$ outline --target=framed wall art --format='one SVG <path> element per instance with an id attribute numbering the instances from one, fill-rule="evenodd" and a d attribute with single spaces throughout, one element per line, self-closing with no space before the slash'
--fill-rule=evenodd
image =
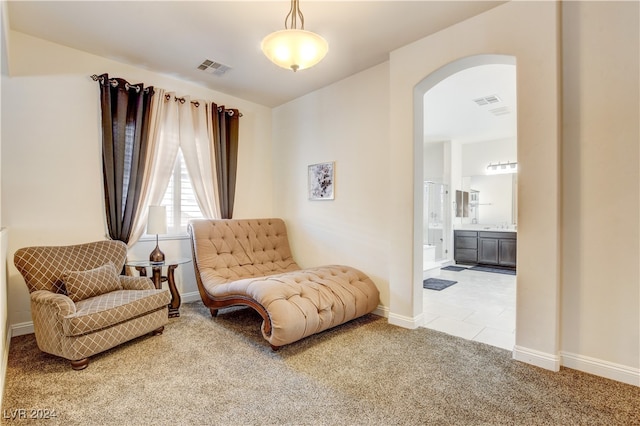
<path id="1" fill-rule="evenodd" d="M 309 165 L 308 168 L 308 182 L 309 200 L 333 200 L 335 195 L 335 178 L 334 174 L 335 164 L 334 162 L 328 162 Z"/>

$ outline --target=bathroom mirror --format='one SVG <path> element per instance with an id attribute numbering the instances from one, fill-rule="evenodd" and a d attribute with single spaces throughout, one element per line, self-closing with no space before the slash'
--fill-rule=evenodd
<path id="1" fill-rule="evenodd" d="M 475 194 L 476 199 L 471 204 L 472 209 L 474 210 L 472 215 L 476 220 L 478 224 L 486 224 L 490 225 L 501 224 L 516 224 L 517 212 L 517 174 L 505 174 L 503 175 L 483 175 L 471 176 L 468 181 L 470 191 Z"/>
<path id="2" fill-rule="evenodd" d="M 456 217 L 469 217 L 469 191 L 464 191 L 456 190 Z"/>

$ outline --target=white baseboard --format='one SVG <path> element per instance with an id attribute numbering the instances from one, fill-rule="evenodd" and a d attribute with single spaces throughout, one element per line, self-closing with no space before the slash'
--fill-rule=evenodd
<path id="1" fill-rule="evenodd" d="M 542 352 L 516 345 L 513 351 L 513 359 L 529 364 L 545 369 L 557 372 L 560 368 L 560 357 L 556 355 Z"/>
<path id="2" fill-rule="evenodd" d="M 180 294 L 181 300 L 183 303 L 187 303 L 192 302 L 201 301 L 201 297 L 199 292 L 195 290 L 195 292 L 184 293 Z"/>
<path id="3" fill-rule="evenodd" d="M 606 361 L 568 352 L 561 352 L 562 366 L 617 381 L 640 387 L 640 369 L 613 363 Z"/>
<path id="4" fill-rule="evenodd" d="M 29 321 L 30 322 L 25 322 L 11 325 L 11 337 L 14 337 L 34 333 L 34 327 L 33 322 Z"/>
<path id="5" fill-rule="evenodd" d="M 414 317 L 409 317 L 396 314 L 392 313 L 388 313 L 388 320 L 389 324 L 398 326 L 409 329 L 415 329 L 423 325 L 424 321 L 424 316 L 422 313 Z"/>
<path id="6" fill-rule="evenodd" d="M 628 384 L 640 387 L 640 369 L 626 366 L 563 351 L 559 356 L 515 345 L 513 352 L 513 359 L 542 368 L 553 371 L 559 371 L 561 365 L 565 367 Z M 373 313 L 388 319 L 389 324 L 409 329 L 414 329 L 423 325 L 423 314 L 415 317 L 408 317 L 391 313 L 387 307 L 379 305 Z M 6 368 L 11 337 L 34 333 L 33 322 L 25 322 L 12 325 L 7 333 L 7 340 L 5 344 L 5 351 L 1 355 L 0 373 L 6 372 Z M 199 291 L 181 294 L 181 298 L 184 303 L 201 301 Z M 1 375 L 0 390 L 4 384 L 4 374 Z"/>
<path id="7" fill-rule="evenodd" d="M 568 352 L 561 352 L 559 356 L 551 354 L 545 353 L 520 346 L 515 346 L 513 352 L 513 359 L 553 371 L 559 371 L 560 366 L 572 369 L 628 384 L 636 386 L 640 386 L 640 369 L 613 363 L 606 361 Z"/>
<path id="8" fill-rule="evenodd" d="M 386 318 L 390 317 L 389 316 L 389 309 L 386 307 L 382 305 L 378 305 L 378 306 L 372 313 L 379 316 Z"/>

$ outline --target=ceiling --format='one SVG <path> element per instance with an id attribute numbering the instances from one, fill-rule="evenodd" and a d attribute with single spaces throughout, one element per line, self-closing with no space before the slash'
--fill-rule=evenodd
<path id="1" fill-rule="evenodd" d="M 284 20 L 290 8 L 290 1 L 46 1 L 8 1 L 7 15 L 10 29 L 141 68 L 187 80 L 214 90 L 270 107 L 277 106 L 388 60 L 389 52 L 504 3 L 479 1 L 323 1 L 299 0 L 305 19 L 305 29 L 320 33 L 329 43 L 329 53 L 318 65 L 295 73 L 272 64 L 260 51 L 260 40 L 268 34 L 284 28 Z M 427 140 L 459 140 L 466 142 L 515 137 L 515 66 L 488 65 L 459 72 L 432 88 L 425 98 L 425 131 Z M 511 107 L 512 113 L 505 116 L 494 116 L 487 111 L 489 107 L 479 107 L 471 100 L 493 94 L 499 95 L 503 106 Z M 230 67 L 224 74 L 217 75 L 197 70 L 206 58 Z"/>
<path id="2" fill-rule="evenodd" d="M 465 69 L 454 74 L 438 83 L 424 95 L 424 124 L 425 142 L 453 140 L 465 143 L 515 138 L 517 134 L 516 71 L 516 65 L 492 64 Z"/>
<path id="3" fill-rule="evenodd" d="M 261 53 L 260 44 L 263 37 L 274 31 L 284 29 L 284 21 L 290 7 L 290 1 L 46 1 L 8 1 L 8 20 L 10 29 L 100 56 L 190 81 L 221 92 L 270 107 L 274 107 L 388 60 L 389 52 L 499 5 L 504 1 L 326 1 L 300 0 L 300 7 L 305 19 L 305 29 L 321 34 L 329 43 L 329 53 L 322 62 L 312 68 L 294 73 L 273 64 Z M 219 77 L 196 69 L 207 58 L 231 68 Z"/>

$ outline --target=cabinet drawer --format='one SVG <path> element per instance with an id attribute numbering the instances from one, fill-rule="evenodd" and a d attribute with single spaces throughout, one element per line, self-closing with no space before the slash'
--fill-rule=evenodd
<path id="1" fill-rule="evenodd" d="M 455 248 L 458 249 L 473 249 L 473 250 L 477 249 L 477 243 L 478 239 L 475 237 L 466 237 L 456 236 L 455 241 Z"/>
<path id="2" fill-rule="evenodd" d="M 517 235 L 517 233 L 513 232 L 498 232 L 482 231 L 478 233 L 478 237 L 481 238 L 485 238 L 506 239 L 516 239 Z"/>
<path id="3" fill-rule="evenodd" d="M 478 236 L 478 232 L 476 231 L 456 230 L 454 232 L 454 236 L 457 237 L 471 237 L 475 238 Z"/>
<path id="4" fill-rule="evenodd" d="M 462 263 L 468 262 L 469 263 L 477 263 L 477 250 L 473 249 L 462 249 L 456 248 L 455 253 L 455 261 Z"/>

